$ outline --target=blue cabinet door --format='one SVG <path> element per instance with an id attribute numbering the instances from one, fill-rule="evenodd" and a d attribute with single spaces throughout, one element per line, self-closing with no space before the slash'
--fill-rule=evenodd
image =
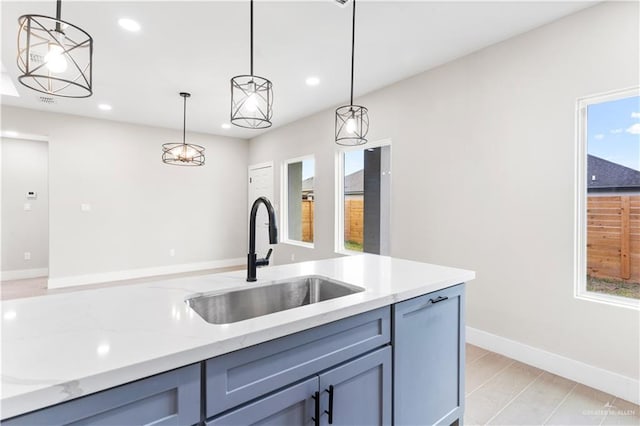
<path id="1" fill-rule="evenodd" d="M 390 425 L 392 420 L 391 405 L 391 348 L 387 346 L 349 362 L 320 375 L 321 408 L 321 425 L 329 425 L 329 413 L 332 414 L 332 425 L 360 426 Z M 332 391 L 333 404 L 330 400 Z"/>
<path id="2" fill-rule="evenodd" d="M 311 376 L 390 342 L 390 308 L 384 307 L 267 342 L 214 358 L 206 361 L 206 418 L 212 417 Z"/>
<path id="3" fill-rule="evenodd" d="M 395 304 L 393 313 L 394 325 L 393 339 L 394 365 L 394 424 L 399 426 L 408 425 L 431 425 L 438 424 L 449 425 L 462 418 L 464 406 L 464 284 L 449 288 Z"/>
<path id="4" fill-rule="evenodd" d="M 103 391 L 94 394 L 3 421 L 2 426 L 68 425 L 79 426 L 83 425 L 102 426 L 137 426 L 141 425 L 154 426 L 179 426 L 192 425 L 200 422 L 200 364 L 192 365 Z"/>
<path id="5" fill-rule="evenodd" d="M 300 383 L 293 385 L 217 417 L 207 422 L 206 426 L 230 426 L 235 425 L 239 426 L 258 425 L 264 426 L 269 425 L 278 426 L 292 425 L 307 426 L 314 425 L 315 407 L 315 401 L 313 397 L 318 390 L 318 377 L 315 376 Z"/>

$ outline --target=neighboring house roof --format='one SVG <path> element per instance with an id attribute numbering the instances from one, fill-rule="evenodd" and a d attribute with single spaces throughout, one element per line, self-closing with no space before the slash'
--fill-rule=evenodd
<path id="1" fill-rule="evenodd" d="M 310 177 L 308 178 L 303 180 L 302 183 L 302 192 L 312 192 L 314 188 L 313 189 L 314 183 L 314 177 Z"/>
<path id="2" fill-rule="evenodd" d="M 640 190 L 640 171 L 635 170 L 627 167 L 592 155 L 588 155 L 587 174 L 587 186 L 588 190 L 600 191 L 608 189 Z"/>
<path id="3" fill-rule="evenodd" d="M 345 195 L 363 194 L 364 190 L 364 170 L 362 169 L 355 172 L 345 176 L 344 189 Z"/>
<path id="4" fill-rule="evenodd" d="M 364 190 L 364 170 L 360 170 L 346 176 L 345 177 L 345 182 L 344 191 L 345 195 L 362 194 Z M 314 177 L 310 177 L 302 181 L 302 192 L 312 192 L 314 184 Z"/>

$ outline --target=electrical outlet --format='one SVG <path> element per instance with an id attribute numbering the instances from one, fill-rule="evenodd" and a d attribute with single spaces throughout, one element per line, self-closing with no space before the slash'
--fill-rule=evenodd
<path id="1" fill-rule="evenodd" d="M 24 207 L 23 205 L 24 211 L 31 211 L 31 204 L 29 203 L 24 203 Z"/>
<path id="2" fill-rule="evenodd" d="M 291 256 L 291 261 L 295 261 L 295 254 L 292 253 Z"/>
<path id="3" fill-rule="evenodd" d="M 169 251 L 169 255 L 170 257 L 174 257 L 175 255 L 175 249 L 170 249 Z"/>
<path id="4" fill-rule="evenodd" d="M 24 260 L 27 261 L 31 260 L 31 253 L 29 252 L 24 252 Z"/>
<path id="5" fill-rule="evenodd" d="M 86 203 L 82 203 L 84 204 L 81 204 L 81 211 L 84 212 L 90 212 L 91 210 L 91 204 Z"/>

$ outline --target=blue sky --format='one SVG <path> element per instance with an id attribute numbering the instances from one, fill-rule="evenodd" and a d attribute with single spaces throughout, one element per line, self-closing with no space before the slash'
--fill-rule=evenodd
<path id="1" fill-rule="evenodd" d="M 310 177 L 314 176 L 315 169 L 314 168 L 314 160 L 312 159 L 306 159 L 302 161 L 302 179 L 304 180 Z"/>
<path id="2" fill-rule="evenodd" d="M 634 96 L 613 101 L 596 104 L 588 106 L 587 115 L 587 153 L 625 166 L 640 171 L 640 97 Z"/>
<path id="3" fill-rule="evenodd" d="M 345 170 L 344 175 L 347 176 L 352 173 L 364 168 L 364 150 L 357 150 L 355 151 L 349 151 L 345 152 L 344 163 L 344 168 Z"/>

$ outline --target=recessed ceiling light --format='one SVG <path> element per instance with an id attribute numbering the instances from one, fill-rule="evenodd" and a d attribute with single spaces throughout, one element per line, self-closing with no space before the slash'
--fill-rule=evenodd
<path id="1" fill-rule="evenodd" d="M 231 127 L 231 125 L 227 123 L 224 123 L 220 126 L 224 129 L 230 129 Z"/>
<path id="2" fill-rule="evenodd" d="M 133 32 L 138 32 L 141 28 L 141 27 L 139 23 L 131 19 L 127 18 L 120 18 L 118 22 L 119 25 L 126 30 Z"/>
<path id="3" fill-rule="evenodd" d="M 2 135 L 6 137 L 16 137 L 18 136 L 18 132 L 17 131 L 13 131 L 9 130 L 10 131 L 6 131 L 2 132 Z"/>
<path id="4" fill-rule="evenodd" d="M 96 351 L 99 356 L 104 356 L 108 354 L 110 350 L 110 345 L 106 343 L 102 344 L 101 344 L 98 346 Z"/>
<path id="5" fill-rule="evenodd" d="M 314 76 L 310 76 L 312 77 L 308 77 L 305 81 L 308 86 L 317 86 L 320 82 L 319 78 Z"/>
<path id="6" fill-rule="evenodd" d="M 99 104 L 98 107 L 99 109 L 104 111 L 108 111 L 112 110 L 112 106 L 107 104 Z"/>

